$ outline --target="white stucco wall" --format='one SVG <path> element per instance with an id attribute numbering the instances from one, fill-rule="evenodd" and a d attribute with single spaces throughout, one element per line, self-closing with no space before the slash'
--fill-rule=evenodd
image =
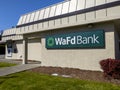
<path id="1" fill-rule="evenodd" d="M 33 33 L 30 35 L 26 35 L 26 37 L 33 37 L 29 40 L 28 41 L 28 60 L 34 60 L 41 61 L 41 65 L 44 66 L 51 66 L 64 67 L 68 67 L 84 69 L 91 70 L 101 70 L 100 68 L 99 61 L 104 59 L 111 58 L 115 58 L 116 55 L 115 50 L 115 32 L 114 23 L 110 22 L 107 22 L 103 23 L 97 23 L 93 25 L 93 28 L 88 28 L 87 25 L 75 27 L 68 28 L 58 29 L 51 31 L 41 32 L 37 33 Z M 92 48 L 94 49 L 46 49 L 45 44 L 45 39 L 46 35 L 59 34 L 70 33 L 74 32 L 99 30 L 101 29 L 105 31 L 105 48 L 96 49 Z M 18 49 L 18 53 L 14 53 L 13 52 L 12 57 L 5 57 L 8 59 L 19 59 L 23 50 L 22 42 L 17 40 L 16 45 Z M 36 38 L 38 39 L 35 39 Z"/>
<path id="2" fill-rule="evenodd" d="M 42 39 L 42 65 L 45 66 L 49 66 L 68 67 L 84 69 L 91 70 L 101 70 L 100 68 L 99 61 L 104 59 L 111 58 L 115 58 L 114 37 L 114 25 L 111 23 L 104 23 L 102 24 L 96 24 L 94 28 L 94 29 L 98 30 L 96 29 L 104 29 L 105 31 L 105 44 L 106 44 L 105 48 L 101 49 L 93 49 L 95 48 L 91 49 L 57 49 L 49 50 L 45 48 L 45 38 Z M 75 28 L 70 29 L 70 32 L 72 32 L 84 30 L 88 30 L 88 28 L 86 27 L 82 27 L 78 29 L 77 27 L 75 30 Z M 66 29 L 61 29 L 62 33 L 66 32 L 68 30 Z M 59 33 L 57 30 L 56 33 Z"/>
<path id="3" fill-rule="evenodd" d="M 42 53 L 41 46 L 42 48 L 41 43 L 41 39 L 40 38 L 38 39 L 32 39 L 28 40 L 28 60 L 32 60 L 41 61 L 41 51 Z"/>

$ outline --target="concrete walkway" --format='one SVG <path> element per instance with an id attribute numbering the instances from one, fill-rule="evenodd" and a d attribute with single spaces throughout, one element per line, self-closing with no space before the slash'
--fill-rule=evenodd
<path id="1" fill-rule="evenodd" d="M 0 70 L 0 76 L 3 76 L 15 73 L 27 70 L 41 66 L 40 64 L 24 64 L 22 65 L 23 64 L 15 66 L 2 68 Z"/>
<path id="2" fill-rule="evenodd" d="M 25 64 L 21 64 L 21 61 L 13 60 L 0 60 L 0 62 L 2 62 L 15 63 L 19 65 L 9 67 L 1 68 L 0 69 L 0 76 L 3 76 L 15 73 L 27 70 L 41 66 L 41 64 L 39 63 L 31 63 Z"/>

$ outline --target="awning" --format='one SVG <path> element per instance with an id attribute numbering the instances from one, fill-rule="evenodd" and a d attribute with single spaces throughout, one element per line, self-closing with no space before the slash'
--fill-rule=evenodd
<path id="1" fill-rule="evenodd" d="M 7 42 L 5 41 L 0 41 L 0 44 L 5 44 Z"/>

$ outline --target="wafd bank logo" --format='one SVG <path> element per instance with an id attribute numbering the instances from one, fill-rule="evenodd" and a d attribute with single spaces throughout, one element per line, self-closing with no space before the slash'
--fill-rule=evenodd
<path id="1" fill-rule="evenodd" d="M 55 43 L 54 38 L 50 37 L 49 39 L 48 37 L 47 44 L 47 45 L 51 47 L 54 46 Z"/>
<path id="2" fill-rule="evenodd" d="M 72 33 L 67 35 L 68 34 L 61 35 L 57 35 L 51 36 L 46 38 L 46 48 L 52 48 L 50 49 L 54 48 L 52 49 L 57 48 L 98 48 L 102 47 L 101 48 L 105 46 L 104 41 L 105 41 L 104 38 L 104 32 L 103 30 L 99 30 L 99 31 L 83 32 L 76 33 Z"/>

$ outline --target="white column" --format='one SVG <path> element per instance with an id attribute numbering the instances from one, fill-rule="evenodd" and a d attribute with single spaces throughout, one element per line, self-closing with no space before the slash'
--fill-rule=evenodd
<path id="1" fill-rule="evenodd" d="M 27 64 L 27 39 L 25 37 L 23 40 L 23 59 L 22 63 L 25 64 Z"/>

